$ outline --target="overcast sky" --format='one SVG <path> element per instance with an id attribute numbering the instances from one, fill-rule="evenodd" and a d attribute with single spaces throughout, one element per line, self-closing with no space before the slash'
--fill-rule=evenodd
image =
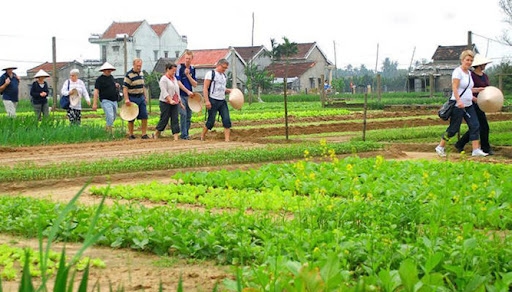
<path id="1" fill-rule="evenodd" d="M 497 63 L 504 57 L 512 54 L 512 49 L 492 40 L 499 40 L 504 31 L 511 28 L 504 20 L 505 16 L 498 5 L 498 0 L 477 0 L 455 1 L 440 0 L 422 1 L 391 0 L 315 1 L 283 1 L 275 0 L 245 1 L 241 0 L 149 1 L 112 1 L 98 0 L 62 2 L 26 0 L 2 2 L 2 11 L 0 31 L 0 62 L 2 66 L 13 64 L 18 67 L 17 74 L 24 75 L 27 70 L 47 61 L 52 62 L 52 36 L 57 38 L 57 61 L 67 61 L 89 59 L 99 59 L 100 51 L 99 46 L 90 44 L 87 40 L 91 34 L 103 33 L 112 22 L 145 20 L 150 24 L 171 22 L 179 34 L 188 36 L 188 49 L 207 49 L 237 46 L 263 45 L 270 49 L 270 39 L 274 38 L 281 44 L 283 36 L 296 43 L 317 42 L 320 48 L 338 68 L 344 68 L 349 64 L 357 68 L 363 64 L 369 69 L 380 68 L 385 57 L 398 64 L 400 68 L 407 68 L 412 60 L 430 59 L 438 45 L 466 45 L 468 30 L 474 33 L 473 39 L 481 53 L 493 59 Z M 254 35 L 251 34 L 254 14 Z"/>

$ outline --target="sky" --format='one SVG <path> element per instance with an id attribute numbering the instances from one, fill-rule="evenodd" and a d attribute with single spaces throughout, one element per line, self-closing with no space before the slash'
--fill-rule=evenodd
<path id="1" fill-rule="evenodd" d="M 468 31 L 473 31 L 473 40 L 480 52 L 493 60 L 495 64 L 512 54 L 512 48 L 498 42 L 505 31 L 512 28 L 505 20 L 506 16 L 499 7 L 498 0 L 477 0 L 455 1 L 440 0 L 422 1 L 391 0 L 315 1 L 262 0 L 256 1 L 231 0 L 159 1 L 136 1 L 132 0 L 116 1 L 95 0 L 67 2 L 26 0 L 3 2 L 0 31 L 0 64 L 2 68 L 12 65 L 19 67 L 16 71 L 19 75 L 26 75 L 26 70 L 45 62 L 52 62 L 52 36 L 56 39 L 57 62 L 100 58 L 100 47 L 87 42 L 91 34 L 102 34 L 112 22 L 126 22 L 146 20 L 149 24 L 172 23 L 179 34 L 188 36 L 188 49 L 203 49 L 226 48 L 230 46 L 264 46 L 269 50 L 271 38 L 282 44 L 284 36 L 291 42 L 300 43 L 316 42 L 325 55 L 337 68 L 356 67 L 363 65 L 372 70 L 380 70 L 385 59 L 398 63 L 398 68 L 405 69 L 417 61 L 430 60 L 438 46 L 467 45 Z"/>

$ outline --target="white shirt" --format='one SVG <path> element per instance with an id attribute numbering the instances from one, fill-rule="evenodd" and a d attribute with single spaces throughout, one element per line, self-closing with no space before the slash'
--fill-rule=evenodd
<path id="1" fill-rule="evenodd" d="M 89 104 L 90 102 L 90 97 L 88 93 L 87 89 L 83 81 L 79 79 L 78 78 L 76 82 L 74 82 L 70 79 L 69 79 L 65 81 L 61 90 L 61 94 L 64 96 L 65 95 L 69 95 L 69 94 L 72 89 L 76 89 L 78 93 L 78 95 L 77 96 L 71 95 L 70 98 L 70 108 L 74 109 L 81 110 L 81 97 L 84 97 Z M 68 88 L 68 81 L 69 83 L 69 91 Z"/>
<path id="2" fill-rule="evenodd" d="M 459 95 L 466 89 L 463 95 L 460 96 L 461 100 L 465 107 L 471 106 L 472 104 L 472 89 L 474 85 L 473 81 L 471 77 L 471 71 L 470 73 L 469 69 L 467 74 L 463 71 L 461 67 L 460 66 L 455 69 L 454 70 L 452 74 L 452 80 L 454 79 L 458 79 L 460 80 L 458 90 Z M 450 99 L 455 101 L 455 97 L 453 92 Z"/>
<path id="3" fill-rule="evenodd" d="M 215 75 L 214 80 L 211 81 L 210 87 L 210 91 L 209 93 L 211 98 L 218 100 L 225 100 L 225 94 L 227 83 L 227 79 L 225 75 L 225 74 L 215 71 Z M 205 75 L 205 80 L 211 80 L 212 78 L 212 71 L 208 71 Z"/>
<path id="4" fill-rule="evenodd" d="M 179 87 L 176 76 L 172 80 L 170 79 L 164 74 L 161 78 L 159 82 L 160 91 L 159 100 L 163 102 L 168 102 L 167 97 L 169 96 L 172 98 L 176 94 L 177 94 L 179 98 Z"/>

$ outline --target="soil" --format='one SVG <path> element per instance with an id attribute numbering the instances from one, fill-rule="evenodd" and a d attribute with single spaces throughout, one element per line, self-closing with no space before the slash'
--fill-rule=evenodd
<path id="1" fill-rule="evenodd" d="M 258 127 L 240 129 L 236 127 L 252 125 L 257 122 L 233 122 L 232 142 L 224 142 L 222 129 L 218 127 L 208 134 L 206 141 L 200 141 L 196 135 L 190 140 L 172 141 L 169 133 L 164 138 L 148 140 L 127 140 L 107 142 L 28 147 L 0 147 L 0 165 L 11 165 L 22 163 L 37 165 L 45 165 L 67 161 L 71 163 L 128 157 L 143 154 L 170 152 L 175 153 L 193 150 L 200 152 L 221 149 L 247 148 L 262 147 L 269 143 L 294 143 L 306 138 L 294 138 L 289 140 L 269 138 L 276 135 L 285 136 L 284 118 L 264 122 L 257 121 Z M 161 282 L 165 291 L 176 291 L 180 275 L 183 281 L 184 291 L 212 291 L 216 283 L 220 282 L 227 277 L 231 277 L 231 269 L 226 266 L 219 266 L 212 262 L 192 262 L 175 258 L 162 258 L 152 254 L 100 247 L 91 247 L 86 254 L 92 257 L 102 259 L 106 264 L 106 270 L 93 269 L 91 273 L 91 286 L 96 280 L 104 292 L 111 284 L 114 289 L 122 286 L 127 291 L 158 291 Z M 62 180 L 48 180 L 4 183 L 0 184 L 0 194 L 27 196 L 67 202 L 79 191 L 90 178 L 86 177 Z M 338 133 L 363 128 L 363 114 L 354 112 L 350 117 L 326 117 L 302 118 L 288 117 L 289 135 L 328 133 L 334 134 L 324 138 L 330 141 L 344 141 L 349 138 Z M 394 111 L 367 115 L 366 130 L 441 125 L 447 123 L 440 120 L 433 109 Z M 361 158 L 381 155 L 390 159 L 440 159 L 433 150 L 437 141 L 430 143 L 416 144 L 412 143 L 388 144 L 383 151 L 360 153 Z M 137 183 L 154 181 L 171 182 L 170 176 L 177 170 L 166 170 L 162 171 L 127 173 L 94 177 L 89 186 L 94 186 Z M 477 159 L 480 161 L 506 163 L 512 163 L 512 147 L 500 147 L 495 149 L 496 155 Z M 37 248 L 37 241 L 1 234 L 0 243 L 18 246 L 31 246 Z M 488 115 L 490 121 L 511 120 L 512 113 L 502 112 Z M 98 204 L 100 199 L 90 195 L 86 189 L 79 202 L 85 204 Z M 16 291 L 20 281 L 3 281 L 4 291 Z M 72 253 L 80 245 L 66 244 L 66 250 Z M 228 168 L 250 167 L 255 165 L 222 166 Z M 459 155 L 455 153 L 447 159 L 458 159 Z M 313 123 L 307 126 L 296 125 L 304 122 Z M 391 118 L 376 122 L 375 118 Z M 62 245 L 56 244 L 56 251 Z M 193 124 L 196 128 L 202 126 Z M 431 114 L 431 118 L 424 117 Z"/>

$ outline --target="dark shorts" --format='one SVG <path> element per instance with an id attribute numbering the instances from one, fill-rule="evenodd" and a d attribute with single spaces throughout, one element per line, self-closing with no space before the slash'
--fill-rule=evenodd
<path id="1" fill-rule="evenodd" d="M 138 105 L 139 111 L 139 115 L 135 118 L 141 120 L 145 119 L 148 119 L 147 107 L 146 106 L 145 99 L 143 95 L 139 95 L 135 96 L 131 95 L 130 97 L 129 95 L 129 100 L 134 103 Z"/>

